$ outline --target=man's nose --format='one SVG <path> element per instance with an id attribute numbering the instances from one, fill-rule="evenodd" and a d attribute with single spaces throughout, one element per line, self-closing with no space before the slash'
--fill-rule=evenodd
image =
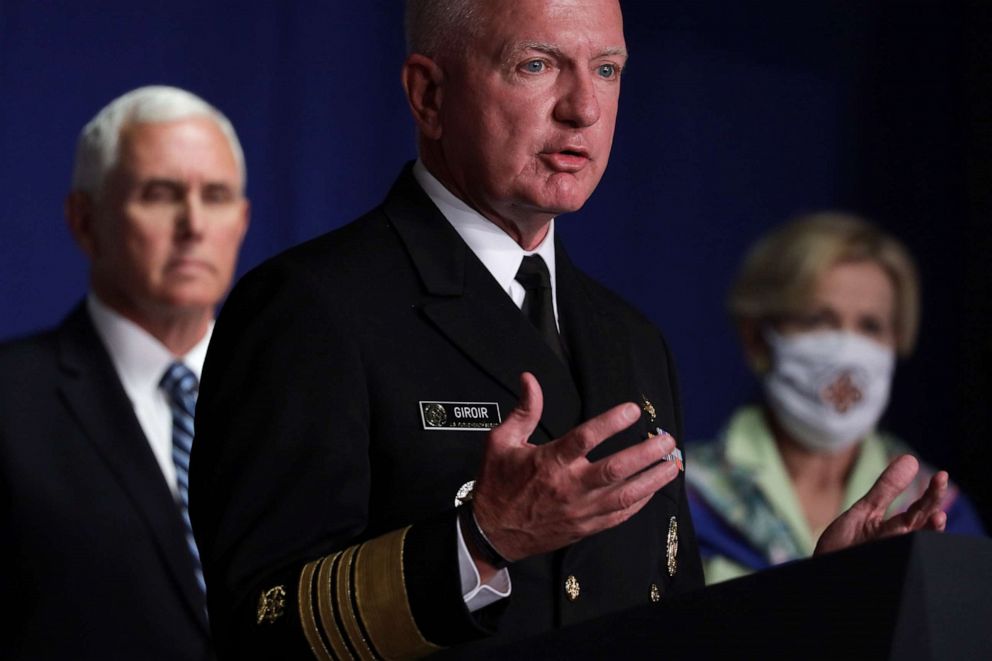
<path id="1" fill-rule="evenodd" d="M 177 235 L 183 239 L 198 238 L 202 236 L 205 226 L 205 211 L 203 202 L 197 191 L 191 190 L 184 197 L 183 203 L 179 206 L 177 220 Z"/>
<path id="2" fill-rule="evenodd" d="M 559 121 L 577 127 L 589 126 L 597 122 L 600 116 L 600 105 L 592 72 L 576 69 L 563 78 L 563 88 L 558 102 L 555 107 L 555 118 Z"/>

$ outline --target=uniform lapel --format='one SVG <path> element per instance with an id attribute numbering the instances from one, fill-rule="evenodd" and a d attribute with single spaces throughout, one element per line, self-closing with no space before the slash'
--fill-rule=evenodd
<path id="1" fill-rule="evenodd" d="M 634 401 L 638 394 L 632 391 L 633 376 L 624 325 L 610 315 L 608 306 L 595 299 L 597 293 L 589 287 L 585 277 L 577 271 L 558 242 L 556 248 L 557 292 L 561 330 L 569 349 L 575 378 L 582 401 L 582 419 L 586 420 L 624 401 Z M 609 453 L 611 444 L 607 442 L 592 454 L 591 459 Z"/>
<path id="2" fill-rule="evenodd" d="M 545 403 L 541 424 L 551 439 L 560 436 L 576 425 L 580 414 L 580 400 L 568 369 L 558 358 L 434 205 L 407 169 L 388 195 L 384 209 L 406 246 L 427 292 L 420 309 L 431 323 L 468 357 L 516 398 L 520 395 L 519 376 L 524 370 L 533 373 L 541 384 Z"/>
<path id="3" fill-rule="evenodd" d="M 185 540 L 185 534 L 176 504 L 140 426 L 111 361 L 84 308 L 81 304 L 67 319 L 59 330 L 60 393 L 66 405 L 80 426 L 85 437 L 106 464 L 147 525 L 150 536 L 154 539 L 195 617 L 207 631 L 203 597 L 195 581 L 193 565 Z"/>

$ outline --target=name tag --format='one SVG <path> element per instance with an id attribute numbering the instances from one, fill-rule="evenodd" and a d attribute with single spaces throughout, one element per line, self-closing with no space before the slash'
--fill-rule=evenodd
<path id="1" fill-rule="evenodd" d="M 462 431 L 486 431 L 500 424 L 501 418 L 498 403 L 492 402 L 454 402 L 420 401 L 419 408 L 424 430 L 449 431 L 455 430 Z"/>

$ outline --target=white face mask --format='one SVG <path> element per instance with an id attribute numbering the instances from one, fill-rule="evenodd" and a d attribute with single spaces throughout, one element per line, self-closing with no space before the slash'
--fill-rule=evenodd
<path id="1" fill-rule="evenodd" d="M 810 332 L 785 337 L 767 329 L 765 337 L 771 350 L 772 369 L 763 377 L 766 399 L 777 420 L 793 439 L 811 450 L 834 453 L 850 448 L 874 428 L 887 404 L 895 360 L 895 350 L 855 333 L 838 331 Z"/>

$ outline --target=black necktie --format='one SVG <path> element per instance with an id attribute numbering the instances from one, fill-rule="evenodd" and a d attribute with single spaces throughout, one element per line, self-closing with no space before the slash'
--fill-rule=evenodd
<path id="1" fill-rule="evenodd" d="M 525 289 L 526 293 L 521 310 L 538 330 L 549 346 L 564 364 L 568 365 L 558 331 L 554 313 L 550 275 L 546 263 L 538 254 L 524 256 L 515 278 Z"/>

